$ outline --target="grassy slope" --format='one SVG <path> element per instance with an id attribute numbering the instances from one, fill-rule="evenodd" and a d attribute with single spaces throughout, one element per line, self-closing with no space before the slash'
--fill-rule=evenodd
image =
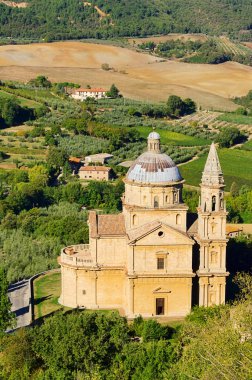
<path id="1" fill-rule="evenodd" d="M 210 141 L 200 138 L 189 136 L 180 133 L 174 132 L 173 132 L 161 129 L 156 129 L 155 131 L 159 133 L 161 138 L 161 143 L 167 145 L 174 145 L 191 146 L 195 146 L 206 145 L 210 144 Z M 138 127 L 137 129 L 140 133 L 141 137 L 146 138 L 147 138 L 152 129 L 151 127 Z"/>
<path id="2" fill-rule="evenodd" d="M 0 97 L 4 98 L 17 97 L 17 98 L 19 101 L 21 106 L 25 106 L 31 108 L 37 108 L 41 106 L 41 104 L 32 100 L 27 99 L 19 96 L 14 95 L 10 93 L 6 92 L 2 90 L 0 90 Z"/>
<path id="3" fill-rule="evenodd" d="M 217 118 L 219 119 L 217 120 L 229 122 L 233 123 L 244 124 L 252 125 L 252 117 L 250 116 L 241 115 L 230 113 L 226 113 L 221 115 Z"/>
<path id="4" fill-rule="evenodd" d="M 235 149 L 233 150 L 223 149 L 218 151 L 219 158 L 224 175 L 226 186 L 227 192 L 234 181 L 240 186 L 246 184 L 252 187 L 252 156 L 251 152 Z M 182 175 L 186 180 L 187 184 L 191 185 L 198 186 L 201 180 L 202 171 L 203 171 L 207 156 L 205 155 L 196 160 L 191 162 L 187 164 L 180 166 L 180 170 Z"/>
<path id="5" fill-rule="evenodd" d="M 246 143 L 242 145 L 241 149 L 243 150 L 252 151 L 252 140 L 247 141 Z"/>
<path id="6" fill-rule="evenodd" d="M 35 319 L 42 317 L 55 311 L 61 308 L 61 305 L 58 304 L 58 299 L 60 295 L 61 283 L 61 273 L 51 273 L 40 277 L 34 281 L 34 286 L 35 308 Z"/>

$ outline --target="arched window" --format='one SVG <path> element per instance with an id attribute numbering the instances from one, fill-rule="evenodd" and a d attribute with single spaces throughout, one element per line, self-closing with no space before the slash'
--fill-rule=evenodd
<path id="1" fill-rule="evenodd" d="M 169 203 L 169 197 L 170 196 L 166 195 L 165 200 L 166 203 Z"/>
<path id="2" fill-rule="evenodd" d="M 135 225 L 137 224 L 137 216 L 135 213 L 132 217 L 132 224 Z"/>
<path id="3" fill-rule="evenodd" d="M 182 215 L 178 214 L 176 216 L 176 224 L 180 225 L 181 223 L 181 216 Z"/>
<path id="4" fill-rule="evenodd" d="M 159 200 L 158 196 L 155 196 L 154 199 L 154 208 L 158 208 L 159 206 Z"/>
<path id="5" fill-rule="evenodd" d="M 146 204 L 147 198 L 145 194 L 143 197 L 143 203 Z"/>
<path id="6" fill-rule="evenodd" d="M 215 211 L 216 209 L 216 196 L 212 196 L 212 211 Z"/>
<path id="7" fill-rule="evenodd" d="M 177 203 L 178 201 L 178 192 L 176 192 L 178 191 L 174 192 L 174 203 Z"/>

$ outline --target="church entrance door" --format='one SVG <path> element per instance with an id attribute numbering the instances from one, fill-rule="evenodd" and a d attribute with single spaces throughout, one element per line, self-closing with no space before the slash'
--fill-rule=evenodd
<path id="1" fill-rule="evenodd" d="M 156 315 L 164 315 L 165 307 L 165 302 L 164 298 L 157 298 L 156 301 Z"/>

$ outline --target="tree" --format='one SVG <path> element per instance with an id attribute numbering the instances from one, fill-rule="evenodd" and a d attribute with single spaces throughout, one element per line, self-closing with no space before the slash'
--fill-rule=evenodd
<path id="1" fill-rule="evenodd" d="M 230 189 L 230 193 L 232 197 L 235 197 L 239 195 L 239 188 L 236 182 L 233 182 L 231 185 Z"/>
<path id="2" fill-rule="evenodd" d="M 55 168 L 59 168 L 64 166 L 67 161 L 68 163 L 68 158 L 69 158 L 68 154 L 64 151 L 56 147 L 53 147 L 53 146 L 49 148 L 48 156 L 47 157 L 47 161 L 48 165 Z"/>
<path id="3" fill-rule="evenodd" d="M 217 141 L 218 142 L 220 147 L 229 147 L 233 145 L 241 142 L 244 138 L 243 134 L 242 134 L 238 128 L 234 127 L 226 127 L 222 129 L 218 136 Z"/>
<path id="4" fill-rule="evenodd" d="M 14 98 L 7 99 L 4 103 L 2 110 L 2 116 L 4 120 L 6 125 L 9 126 L 16 124 L 19 120 L 21 107 L 20 106 L 17 100 L 13 97 Z"/>
<path id="5" fill-rule="evenodd" d="M 170 95 L 167 102 L 167 111 L 169 115 L 177 117 L 181 116 L 183 112 L 183 103 L 182 99 L 178 96 L 174 95 Z"/>
<path id="6" fill-rule="evenodd" d="M 28 174 L 29 178 L 29 181 L 35 185 L 40 186 L 46 186 L 48 182 L 49 178 L 48 170 L 45 166 L 41 165 L 37 165 L 30 169 L 29 170 Z"/>
<path id="7" fill-rule="evenodd" d="M 109 97 L 112 98 L 116 98 L 120 97 L 119 90 L 114 84 L 112 84 L 109 91 L 105 94 Z"/>
<path id="8" fill-rule="evenodd" d="M 184 106 L 183 109 L 184 107 L 183 113 L 186 115 L 190 114 L 195 112 L 197 108 L 196 104 L 192 99 L 188 98 L 186 98 L 185 100 L 184 98 L 183 104 L 184 102 Z"/>
<path id="9" fill-rule="evenodd" d="M 0 268 L 0 333 L 4 333 L 7 328 L 10 327 L 14 327 L 15 323 L 15 317 L 13 313 L 11 311 L 11 303 L 8 297 L 8 284 L 5 270 L 2 268 Z"/>
<path id="10" fill-rule="evenodd" d="M 48 78 L 42 75 L 40 75 L 35 78 L 36 79 L 32 79 L 29 81 L 29 85 L 30 84 L 36 87 L 48 88 L 52 87 L 52 83 L 48 80 Z"/>

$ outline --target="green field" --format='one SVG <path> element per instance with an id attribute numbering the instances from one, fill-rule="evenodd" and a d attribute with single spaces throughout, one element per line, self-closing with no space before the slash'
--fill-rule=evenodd
<path id="1" fill-rule="evenodd" d="M 34 287 L 35 309 L 35 319 L 45 316 L 63 307 L 58 303 L 58 299 L 60 295 L 61 285 L 61 273 L 56 272 L 44 275 L 37 278 L 34 282 Z"/>
<path id="2" fill-rule="evenodd" d="M 218 151 L 219 158 L 224 175 L 225 182 L 227 192 L 230 188 L 232 182 L 236 182 L 240 186 L 245 184 L 252 187 L 252 153 L 248 151 L 237 149 L 223 149 Z M 179 166 L 182 175 L 185 179 L 187 184 L 195 186 L 199 186 L 201 179 L 203 169 L 206 161 L 207 155 L 205 155 L 196 160 L 191 162 L 187 164 Z"/>
<path id="3" fill-rule="evenodd" d="M 242 145 L 241 149 L 249 151 L 252 151 L 252 140 L 247 141 L 245 144 Z"/>
<path id="4" fill-rule="evenodd" d="M 252 118 L 251 116 L 241 115 L 233 113 L 227 113 L 220 115 L 217 119 L 221 121 L 224 121 L 239 124 L 245 124 L 252 125 Z"/>
<path id="5" fill-rule="evenodd" d="M 6 92 L 2 90 L 0 90 L 0 96 L 1 98 L 5 98 L 16 97 L 19 101 L 21 106 L 25 106 L 31 108 L 37 108 L 41 106 L 41 103 L 39 103 L 35 101 L 28 99 Z"/>
<path id="6" fill-rule="evenodd" d="M 155 132 L 159 133 L 161 138 L 161 144 L 167 145 L 184 146 L 194 146 L 209 145 L 211 142 L 208 140 L 191 136 L 189 136 L 179 133 L 166 130 L 162 129 L 155 129 Z M 143 126 L 135 128 L 140 132 L 140 136 L 143 138 L 147 138 L 152 129 L 151 127 L 141 127 Z"/>

